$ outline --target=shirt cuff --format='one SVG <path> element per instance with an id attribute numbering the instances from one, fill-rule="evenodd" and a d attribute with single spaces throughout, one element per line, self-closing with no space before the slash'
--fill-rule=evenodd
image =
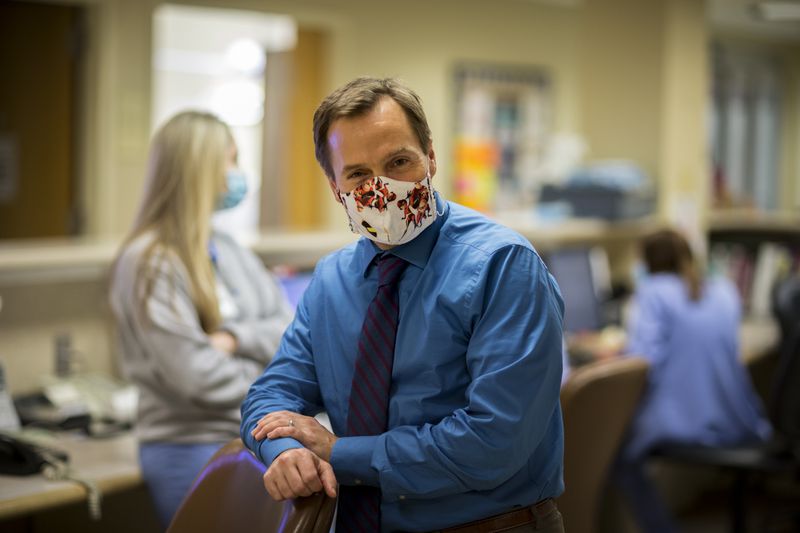
<path id="1" fill-rule="evenodd" d="M 332 449 L 330 462 L 333 468 L 338 482 L 342 485 L 355 485 L 380 486 L 378 471 L 371 466 L 373 453 L 378 443 L 379 436 L 360 436 L 358 437 L 346 437 L 338 438 Z"/>
<path id="2" fill-rule="evenodd" d="M 257 455 L 264 465 L 269 467 L 278 456 L 285 451 L 296 448 L 303 448 L 303 445 L 295 439 L 287 437 L 272 440 L 266 439 L 260 442 L 257 451 Z"/>

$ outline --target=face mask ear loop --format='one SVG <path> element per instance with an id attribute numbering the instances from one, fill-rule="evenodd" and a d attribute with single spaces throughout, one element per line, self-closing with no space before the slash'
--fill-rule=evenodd
<path id="1" fill-rule="evenodd" d="M 432 195 L 436 213 L 438 217 L 442 217 L 445 212 L 445 208 L 443 205 L 441 214 L 438 210 L 438 204 L 436 198 L 435 190 L 433 187 L 430 173 L 429 171 L 426 177 L 428 181 L 428 185 L 431 191 L 431 195 Z"/>
<path id="2" fill-rule="evenodd" d="M 340 200 L 341 200 L 341 204 L 348 216 L 347 216 L 349 228 L 352 233 L 358 233 L 355 228 L 352 220 L 349 213 L 345 199 L 345 195 L 337 189 L 337 193 Z"/>

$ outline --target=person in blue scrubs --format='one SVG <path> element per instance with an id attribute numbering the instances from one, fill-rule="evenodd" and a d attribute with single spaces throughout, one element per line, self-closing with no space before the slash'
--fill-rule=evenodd
<path id="1" fill-rule="evenodd" d="M 487 519 L 485 530 L 563 532 L 563 524 L 553 499 L 562 492 L 563 430 L 558 397 L 562 371 L 563 304 L 558 286 L 527 239 L 473 211 L 446 200 L 431 188 L 437 162 L 421 102 L 414 92 L 392 79 L 359 78 L 335 91 L 322 102 L 315 115 L 314 134 L 317 155 L 335 199 L 344 207 L 352 230 L 363 238 L 321 260 L 272 364 L 252 387 L 242 407 L 242 439 L 268 467 L 264 485 L 274 499 L 283 500 L 324 490 L 331 496 L 359 485 L 380 490 L 370 531 L 431 531 Z M 391 370 L 386 429 L 376 434 L 352 435 L 348 428 L 348 418 L 359 342 L 378 342 L 361 329 L 379 282 L 376 264 L 384 254 L 402 259 L 405 266 L 397 284 L 399 316 Z M 312 416 L 325 409 L 334 432 L 326 431 Z"/>
<path id="2" fill-rule="evenodd" d="M 676 531 L 676 527 L 651 481 L 647 478 L 644 467 L 647 456 L 657 445 L 678 443 L 708 446 L 733 445 L 765 440 L 771 431 L 760 401 L 741 362 L 738 335 L 741 319 L 741 304 L 736 288 L 725 278 L 703 278 L 687 240 L 675 230 L 661 230 L 644 238 L 641 247 L 642 256 L 648 273 L 637 283 L 628 331 L 627 353 L 646 358 L 650 364 L 648 385 L 632 423 L 616 465 L 615 478 L 643 532 L 656 533 Z"/>

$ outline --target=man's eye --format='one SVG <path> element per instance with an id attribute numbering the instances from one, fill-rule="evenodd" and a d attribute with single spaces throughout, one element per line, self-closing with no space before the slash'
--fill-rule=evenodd
<path id="1" fill-rule="evenodd" d="M 411 161 L 407 158 L 399 158 L 395 160 L 392 163 L 394 167 L 401 167 L 406 165 Z"/>

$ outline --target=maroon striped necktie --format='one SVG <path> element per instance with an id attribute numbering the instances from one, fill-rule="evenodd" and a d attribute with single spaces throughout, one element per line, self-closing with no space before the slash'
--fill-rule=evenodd
<path id="1" fill-rule="evenodd" d="M 389 394 L 399 311 L 397 281 L 407 265 L 406 261 L 395 256 L 384 254 L 378 260 L 378 290 L 368 307 L 359 338 L 347 418 L 347 436 L 381 435 L 387 428 Z M 342 486 L 340 490 L 337 524 L 336 529 L 337 533 L 380 531 L 380 514 L 381 492 L 378 487 L 356 486 Z"/>

